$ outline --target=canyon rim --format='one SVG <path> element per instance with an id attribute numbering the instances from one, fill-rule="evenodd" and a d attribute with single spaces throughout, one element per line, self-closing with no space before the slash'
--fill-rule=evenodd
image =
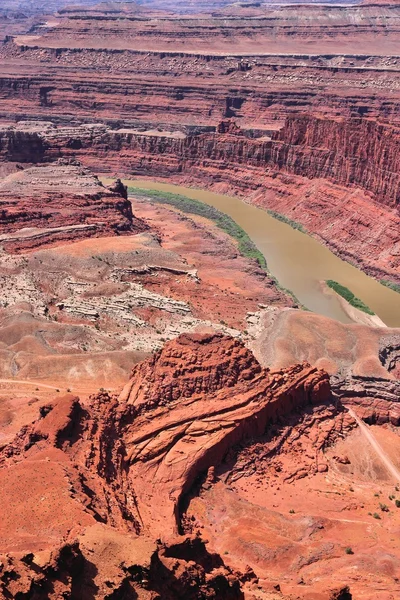
<path id="1" fill-rule="evenodd" d="M 23 600 L 395 600 L 400 596 L 400 5 L 393 1 L 268 2 L 194 1 L 1 0 L 0 13 L 0 516 L 0 598 Z"/>

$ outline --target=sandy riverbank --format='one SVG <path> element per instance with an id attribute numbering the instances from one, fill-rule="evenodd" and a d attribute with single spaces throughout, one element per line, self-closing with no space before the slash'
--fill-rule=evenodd
<path id="1" fill-rule="evenodd" d="M 341 296 L 327 285 L 325 281 L 321 281 L 321 288 L 324 294 L 336 297 L 340 303 L 343 309 L 349 317 L 356 323 L 373 327 L 387 328 L 387 325 L 381 320 L 379 316 L 375 314 L 371 315 L 360 310 L 351 305 L 346 299 Z"/>

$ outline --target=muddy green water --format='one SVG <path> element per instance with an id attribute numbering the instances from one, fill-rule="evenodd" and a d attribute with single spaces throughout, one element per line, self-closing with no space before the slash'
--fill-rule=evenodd
<path id="1" fill-rule="evenodd" d="M 164 191 L 180 194 L 213 206 L 231 217 L 244 229 L 265 257 L 270 271 L 284 287 L 291 290 L 303 305 L 312 311 L 338 320 L 345 323 L 352 322 L 341 306 L 339 301 L 334 296 L 326 295 L 321 290 L 320 282 L 329 279 L 335 280 L 347 287 L 379 316 L 385 324 L 391 327 L 400 327 L 400 295 L 379 283 L 356 268 L 337 257 L 327 248 L 315 239 L 292 228 L 288 225 L 273 218 L 266 211 L 246 203 L 240 199 L 203 190 L 143 180 L 124 181 L 133 187 Z"/>

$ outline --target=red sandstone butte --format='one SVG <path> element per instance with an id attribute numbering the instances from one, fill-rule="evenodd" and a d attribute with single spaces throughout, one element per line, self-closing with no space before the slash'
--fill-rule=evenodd
<path id="1" fill-rule="evenodd" d="M 68 240 L 105 235 L 120 235 L 139 231 L 145 228 L 141 221 L 133 217 L 131 205 L 123 185 L 117 182 L 114 188 L 107 189 L 89 171 L 78 164 L 65 164 L 61 162 L 47 166 L 35 167 L 14 173 L 0 182 L 0 240 L 6 250 L 20 251 Z"/>
<path id="2" fill-rule="evenodd" d="M 0 588 L 4 594 L 13 596 L 35 592 L 35 598 L 59 598 L 61 593 L 83 598 L 92 585 L 96 585 L 95 597 L 106 597 L 101 590 L 118 593 L 125 589 L 129 598 L 199 598 L 242 599 L 241 582 L 247 579 L 225 567 L 221 558 L 208 553 L 201 540 L 181 535 L 181 500 L 191 489 L 197 477 L 219 462 L 232 447 L 261 434 L 270 423 L 302 407 L 326 402 L 330 397 L 328 375 L 305 364 L 272 373 L 260 366 L 251 353 L 238 341 L 218 334 L 181 336 L 151 358 L 134 368 L 131 379 L 118 398 L 101 392 L 85 404 L 70 394 L 41 407 L 40 418 L 20 431 L 0 452 L 0 502 L 9 506 L 0 525 L 2 545 Z"/>

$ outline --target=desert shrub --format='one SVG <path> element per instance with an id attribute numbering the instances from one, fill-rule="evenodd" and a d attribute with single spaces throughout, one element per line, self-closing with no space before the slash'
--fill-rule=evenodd
<path id="1" fill-rule="evenodd" d="M 128 187 L 129 193 L 138 197 L 148 198 L 162 204 L 170 205 L 187 214 L 194 214 L 208 219 L 214 222 L 218 227 L 237 241 L 240 254 L 248 258 L 252 258 L 256 260 L 261 268 L 267 272 L 269 276 L 275 283 L 278 289 L 291 296 L 295 304 L 299 305 L 303 310 L 307 310 L 299 302 L 295 295 L 289 290 L 280 285 L 278 280 L 268 271 L 267 263 L 264 256 L 258 249 L 246 232 L 230 217 L 217 209 L 202 202 L 182 195 L 164 191 L 154 190 L 132 187 Z M 298 223 L 297 230 L 301 227 Z"/>
<path id="2" fill-rule="evenodd" d="M 388 280 L 382 279 L 381 278 L 380 283 L 383 285 L 395 291 L 396 292 L 400 293 L 400 285 Z"/>
<path id="3" fill-rule="evenodd" d="M 232 218 L 215 208 L 197 200 L 178 194 L 156 190 L 147 190 L 139 188 L 130 187 L 129 192 L 137 196 L 142 196 L 151 198 L 162 204 L 166 204 L 177 208 L 183 212 L 189 214 L 194 214 L 212 220 L 219 228 L 232 237 L 237 240 L 240 253 L 244 256 L 256 259 L 260 266 L 266 269 L 267 265 L 264 255 L 258 249 L 247 234 Z"/>
<path id="4" fill-rule="evenodd" d="M 332 289 L 346 300 L 349 304 L 358 309 L 370 315 L 374 315 L 375 313 L 349 290 L 349 289 L 335 281 L 331 280 L 327 280 L 326 283 L 328 287 Z"/>
<path id="5" fill-rule="evenodd" d="M 303 233 L 307 233 L 306 229 L 303 226 L 303 225 L 277 212 L 272 210 L 267 210 L 268 214 L 274 218 L 280 221 L 285 223 L 294 229 L 301 231 Z"/>

